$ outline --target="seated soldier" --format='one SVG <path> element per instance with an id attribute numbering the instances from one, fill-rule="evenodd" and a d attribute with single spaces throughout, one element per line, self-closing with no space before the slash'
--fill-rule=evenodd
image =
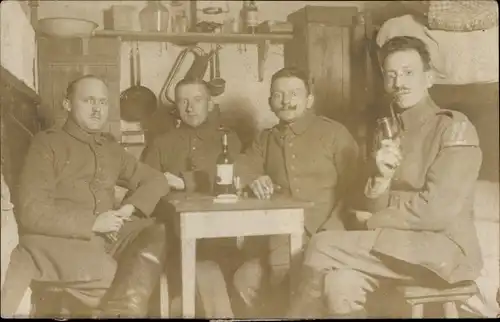
<path id="1" fill-rule="evenodd" d="M 218 110 L 214 110 L 214 106 L 207 83 L 199 79 L 183 79 L 176 84 L 175 91 L 175 98 L 176 106 L 181 122 L 179 127 L 157 137 L 153 144 L 146 149 L 143 154 L 143 159 L 145 163 L 165 173 L 172 188 L 187 193 L 199 193 L 211 195 L 214 185 L 216 165 L 216 159 L 222 151 L 222 133 Z M 220 239 L 206 239 L 198 241 L 197 284 L 197 295 L 202 304 L 204 316 L 212 318 L 229 318 L 234 317 L 227 291 L 224 277 L 232 276 L 236 267 L 238 252 L 235 239 L 222 238 Z M 241 150 L 241 143 L 235 133 L 229 131 L 228 136 L 229 153 L 235 157 Z M 171 263 L 177 266 L 174 273 L 179 275 L 174 281 L 180 281 L 180 246 L 177 238 L 171 242 L 176 244 L 177 261 Z M 155 212 L 169 212 L 168 208 L 161 203 Z M 180 224 L 172 222 L 171 228 Z"/>
<path id="2" fill-rule="evenodd" d="M 108 90 L 106 84 L 97 76 L 87 75 L 70 82 L 63 105 L 69 114 L 67 122 L 61 129 L 53 129 L 38 133 L 33 139 L 27 155 L 20 181 L 18 218 L 20 226 L 19 244 L 13 252 L 2 292 L 2 314 L 11 315 L 18 303 L 15 294 L 20 282 L 16 277 L 24 276 L 28 287 L 30 280 L 55 284 L 93 308 L 100 307 L 99 316 L 112 317 L 147 317 L 149 299 L 157 283 L 165 261 L 166 243 L 164 226 L 148 216 L 154 209 L 160 198 L 169 192 L 168 182 L 162 173 L 139 162 L 108 134 L 102 132 L 108 118 Z M 114 187 L 119 183 L 133 191 L 120 209 L 114 209 Z M 136 209 L 141 211 L 141 215 L 134 213 Z"/>
<path id="3" fill-rule="evenodd" d="M 292 304 L 289 315 L 295 317 L 321 317 L 324 308 L 328 317 L 364 317 L 367 294 L 386 284 L 392 286 L 405 283 L 436 287 L 446 287 L 459 282 L 476 280 L 483 265 L 472 216 L 473 194 L 481 163 L 482 154 L 479 148 L 476 130 L 467 118 L 459 112 L 441 109 L 429 98 L 428 89 L 434 84 L 429 53 L 425 45 L 421 40 L 411 37 L 394 37 L 385 43 L 380 50 L 380 60 L 382 64 L 385 91 L 393 97 L 392 110 L 402 129 L 402 134 L 398 138 L 381 140 L 367 169 L 371 170 L 367 179 L 358 213 L 363 215 L 358 218 L 365 223 L 366 230 L 342 232 L 322 232 L 313 237 L 305 253 L 302 286 Z"/>
<path id="4" fill-rule="evenodd" d="M 301 71 L 291 68 L 284 68 L 272 75 L 269 102 L 271 109 L 279 119 L 279 123 L 270 129 L 264 130 L 245 153 L 237 158 L 236 170 L 241 177 L 243 185 L 248 184 L 255 196 L 261 199 L 269 199 L 277 187 L 281 188 L 281 193 L 287 194 L 296 199 L 314 202 L 314 207 L 305 211 L 305 244 L 310 235 L 323 230 L 344 230 L 346 223 L 343 218 L 344 208 L 344 201 L 348 194 L 350 183 L 355 173 L 358 157 L 358 146 L 351 134 L 343 125 L 331 119 L 316 115 L 311 108 L 315 99 L 309 89 L 307 76 Z M 234 282 L 239 295 L 246 304 L 244 316 L 254 317 L 258 314 L 269 316 L 283 316 L 287 303 L 277 303 L 277 299 L 287 299 L 287 295 L 277 293 L 290 267 L 288 236 L 279 235 L 266 238 L 267 242 L 262 243 L 263 238 L 246 238 L 244 248 L 249 251 L 249 259 L 236 272 Z M 266 303 L 270 311 L 258 311 L 267 309 L 258 303 Z"/>

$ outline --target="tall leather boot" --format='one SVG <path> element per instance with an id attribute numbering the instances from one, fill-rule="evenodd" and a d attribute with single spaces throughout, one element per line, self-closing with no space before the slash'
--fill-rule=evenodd
<path id="1" fill-rule="evenodd" d="M 299 286 L 292 294 L 292 299 L 290 308 L 287 314 L 289 318 L 320 318 L 324 316 L 324 307 L 323 298 L 324 286 L 325 272 L 321 271 L 305 266 L 303 269 Z"/>
<path id="2" fill-rule="evenodd" d="M 102 317 L 121 317 L 125 318 L 134 317 L 146 317 L 148 312 L 148 306 L 150 297 L 159 281 L 159 278 L 164 268 L 166 253 L 166 239 L 165 230 L 163 225 L 158 224 L 147 228 L 139 234 L 122 256 L 119 262 L 117 273 L 111 286 L 101 302 Z"/>

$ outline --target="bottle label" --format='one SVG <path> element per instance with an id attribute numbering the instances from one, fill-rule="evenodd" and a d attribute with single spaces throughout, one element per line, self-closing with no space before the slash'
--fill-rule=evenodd
<path id="1" fill-rule="evenodd" d="M 217 164 L 217 184 L 222 185 L 228 185 L 232 184 L 233 180 L 233 164 Z"/>

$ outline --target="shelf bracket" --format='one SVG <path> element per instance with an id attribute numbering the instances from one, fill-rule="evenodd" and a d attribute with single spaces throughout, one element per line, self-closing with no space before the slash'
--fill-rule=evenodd
<path id="1" fill-rule="evenodd" d="M 266 40 L 262 42 L 259 42 L 258 47 L 258 78 L 259 82 L 262 82 L 264 78 L 264 73 L 265 63 L 267 59 L 270 45 L 270 40 Z"/>

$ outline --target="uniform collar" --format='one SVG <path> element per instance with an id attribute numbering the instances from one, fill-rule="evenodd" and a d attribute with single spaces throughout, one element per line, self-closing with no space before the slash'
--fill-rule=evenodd
<path id="1" fill-rule="evenodd" d="M 423 123 L 432 115 L 434 115 L 439 108 L 430 97 L 431 96 L 427 96 L 414 106 L 410 108 L 397 112 L 399 116 L 401 122 L 404 129 L 408 129 L 410 128 L 419 126 Z"/>
<path id="2" fill-rule="evenodd" d="M 220 120 L 217 114 L 213 112 L 210 112 L 208 117 L 206 121 L 197 127 L 195 128 L 189 126 L 184 123 L 181 123 L 180 128 L 182 133 L 186 135 L 194 134 L 201 140 L 205 139 L 209 137 L 218 131 L 221 125 Z"/>
<path id="3" fill-rule="evenodd" d="M 280 132 L 285 133 L 289 128 L 295 135 L 299 135 L 303 133 L 307 130 L 314 120 L 316 116 L 313 111 L 308 110 L 304 112 L 304 114 L 295 121 L 292 123 L 288 123 L 280 122 L 277 127 Z"/>
<path id="4" fill-rule="evenodd" d="M 105 137 L 102 132 L 91 133 L 84 130 L 79 126 L 72 120 L 68 119 L 64 125 L 63 128 L 68 134 L 81 141 L 87 143 L 92 144 L 94 143 L 101 144 L 105 141 Z"/>

